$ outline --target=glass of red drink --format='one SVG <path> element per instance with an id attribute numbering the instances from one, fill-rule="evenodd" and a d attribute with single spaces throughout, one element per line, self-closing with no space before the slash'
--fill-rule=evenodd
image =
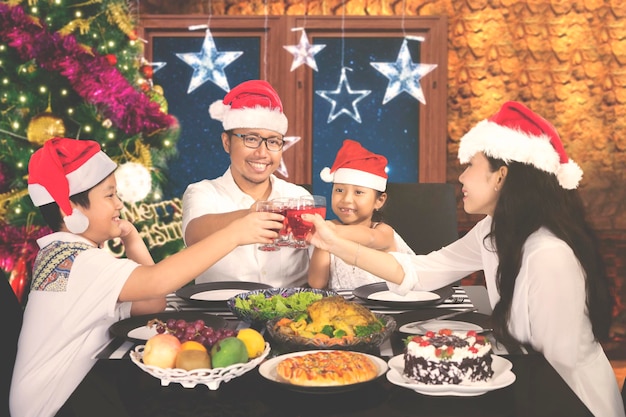
<path id="1" fill-rule="evenodd" d="M 291 198 L 284 197 L 282 198 L 277 198 L 270 200 L 280 205 L 281 209 L 280 213 L 285 217 L 283 227 L 279 232 L 279 237 L 274 240 L 274 244 L 279 247 L 285 246 L 290 246 L 291 240 L 291 234 L 287 218 L 287 209 L 290 199 Z"/>
<path id="2" fill-rule="evenodd" d="M 311 231 L 313 224 L 303 220 L 301 216 L 306 213 L 312 214 L 317 213 L 325 218 L 326 208 L 326 200 L 324 196 L 305 196 L 295 199 L 291 199 L 288 206 L 286 215 L 289 226 L 291 230 L 292 240 L 290 246 L 296 248 L 307 248 L 306 236 Z"/>
<path id="3" fill-rule="evenodd" d="M 276 201 L 270 200 L 272 201 L 258 201 L 256 205 L 256 211 L 263 212 L 272 212 L 280 214 L 285 215 L 285 202 Z M 258 249 L 262 251 L 276 251 L 280 250 L 280 246 L 276 245 L 276 239 L 273 243 L 269 244 L 263 244 L 258 246 Z M 281 235 L 280 234 L 281 229 L 272 229 Z"/>

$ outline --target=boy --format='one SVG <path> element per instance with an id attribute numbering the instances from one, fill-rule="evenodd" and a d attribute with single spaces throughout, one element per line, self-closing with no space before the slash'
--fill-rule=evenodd
<path id="1" fill-rule="evenodd" d="M 161 312 L 165 307 L 165 296 L 192 280 L 200 273 L 241 244 L 268 243 L 278 235 L 269 229 L 281 227 L 283 217 L 272 213 L 251 213 L 194 245 L 156 264 L 134 226 L 119 217 L 123 204 L 116 194 L 115 164 L 94 141 L 52 138 L 33 154 L 29 163 L 29 193 L 34 204 L 39 207 L 46 221 L 55 232 L 38 240 L 40 250 L 34 264 L 31 288 L 22 326 L 10 395 L 10 408 L 13 417 L 33 416 L 42 417 L 54 415 L 64 403 L 95 363 L 94 354 L 109 341 L 108 328 L 115 322 L 128 316 Z M 128 259 L 119 259 L 100 247 L 107 240 L 119 237 L 123 241 Z"/>

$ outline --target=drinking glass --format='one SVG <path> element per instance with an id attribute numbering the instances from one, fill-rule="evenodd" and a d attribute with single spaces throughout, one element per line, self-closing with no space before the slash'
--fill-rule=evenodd
<path id="1" fill-rule="evenodd" d="M 309 214 L 318 213 L 325 218 L 326 208 L 326 200 L 324 196 L 304 196 L 299 198 L 290 200 L 287 210 L 287 220 L 291 229 L 292 239 L 291 247 L 298 248 L 307 248 L 306 236 L 311 231 L 313 224 L 302 219 L 302 214 L 309 213 Z"/>
<path id="2" fill-rule="evenodd" d="M 256 211 L 263 212 L 271 212 L 280 214 L 285 215 L 285 207 L 284 203 L 279 202 L 269 200 L 271 201 L 261 201 L 257 202 L 256 207 Z M 270 244 L 263 244 L 258 246 L 258 249 L 262 251 L 277 251 L 281 249 L 274 242 Z M 279 234 L 281 229 L 272 229 Z"/>
<path id="3" fill-rule="evenodd" d="M 284 220 L 283 227 L 279 232 L 279 237 L 274 240 L 274 244 L 279 247 L 285 247 L 290 246 L 291 240 L 291 234 L 289 224 L 286 216 L 287 214 L 287 209 L 289 202 L 290 198 L 285 197 L 281 197 L 270 200 L 274 203 L 280 205 L 282 209 L 280 213 L 285 216 Z"/>

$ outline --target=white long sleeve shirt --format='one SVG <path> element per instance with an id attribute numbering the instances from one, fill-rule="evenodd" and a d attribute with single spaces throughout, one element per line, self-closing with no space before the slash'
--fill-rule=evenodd
<path id="1" fill-rule="evenodd" d="M 527 343 L 544 356 L 593 414 L 600 417 L 624 417 L 624 407 L 613 370 L 600 344 L 595 341 L 586 306 L 585 277 L 583 269 L 569 246 L 546 229 L 542 228 L 528 237 L 523 249 L 522 266 L 516 280 L 512 303 L 509 330 L 514 337 L 523 343 Z M 491 227 L 491 217 L 486 217 L 460 239 L 444 248 L 426 255 L 410 255 L 393 253 L 405 271 L 405 278 L 401 285 L 389 284 L 390 289 L 401 294 L 412 290 L 432 290 L 452 283 L 478 270 L 483 270 L 490 303 L 493 308 L 500 299 L 496 284 L 496 273 L 498 265 L 498 257 L 489 240 L 484 240 Z"/>

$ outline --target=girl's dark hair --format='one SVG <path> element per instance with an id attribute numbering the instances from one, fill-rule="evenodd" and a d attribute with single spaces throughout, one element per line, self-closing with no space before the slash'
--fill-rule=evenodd
<path id="1" fill-rule="evenodd" d="M 585 272 L 586 305 L 596 340 L 602 340 L 608 337 L 612 310 L 612 300 L 603 260 L 599 252 L 597 238 L 586 220 L 584 206 L 577 190 L 568 190 L 561 187 L 556 176 L 537 169 L 530 165 L 517 162 L 510 162 L 506 165 L 503 161 L 487 157 L 493 173 L 501 166 L 508 165 L 508 171 L 495 209 L 490 233 L 485 239 L 491 239 L 496 247 L 499 260 L 496 278 L 500 299 L 494 308 L 492 318 L 496 338 L 509 346 L 519 346 L 519 341 L 515 340 L 508 330 L 512 301 L 516 280 L 520 270 L 523 254 L 523 246 L 529 236 L 541 227 L 545 227 L 557 237 L 570 246 Z"/>
<path id="2" fill-rule="evenodd" d="M 381 211 L 384 206 L 379 209 L 373 211 L 372 218 L 372 222 L 384 222 L 384 217 Z M 376 193 L 376 198 L 379 198 L 384 192 L 382 191 L 374 190 Z"/>
<path id="3" fill-rule="evenodd" d="M 55 201 L 39 207 L 41 213 L 48 226 L 55 232 L 60 231 L 63 224 L 64 224 L 58 204 Z M 88 195 L 90 190 L 87 190 L 69 197 L 71 202 L 88 209 L 90 207 L 90 203 Z"/>

